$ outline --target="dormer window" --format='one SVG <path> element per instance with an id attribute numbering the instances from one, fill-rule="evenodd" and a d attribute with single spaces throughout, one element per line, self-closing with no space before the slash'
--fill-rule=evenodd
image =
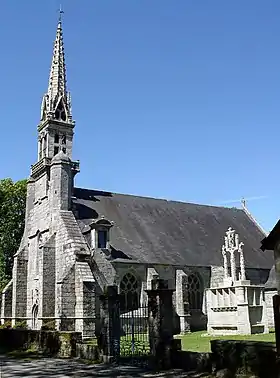
<path id="1" fill-rule="evenodd" d="M 103 217 L 96 220 L 90 225 L 91 229 L 91 233 L 92 237 L 91 236 L 92 244 L 92 248 L 97 249 L 105 249 L 109 248 L 110 238 L 110 230 L 113 225 L 113 222 L 107 220 Z"/>
<path id="2" fill-rule="evenodd" d="M 98 230 L 97 233 L 97 240 L 98 248 L 101 248 L 106 249 L 107 247 L 108 231 L 106 230 Z"/>

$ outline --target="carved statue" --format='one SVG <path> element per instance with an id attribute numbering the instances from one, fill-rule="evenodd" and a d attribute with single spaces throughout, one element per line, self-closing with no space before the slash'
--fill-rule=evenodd
<path id="1" fill-rule="evenodd" d="M 225 247 L 223 244 L 222 248 L 222 252 L 224 263 L 224 278 L 227 279 L 228 279 L 228 268 L 227 253 L 225 249 Z"/>

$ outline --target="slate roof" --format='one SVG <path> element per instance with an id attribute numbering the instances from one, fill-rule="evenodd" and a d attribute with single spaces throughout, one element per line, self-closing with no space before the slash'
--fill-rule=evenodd
<path id="1" fill-rule="evenodd" d="M 225 234 L 229 226 L 235 229 L 244 243 L 244 252 L 247 268 L 256 268 L 271 269 L 273 262 L 273 255 L 269 252 L 261 252 L 260 243 L 265 236 L 253 221 L 241 209 L 211 206 L 135 196 L 84 189 L 74 188 L 74 208 L 82 231 L 95 219 L 102 216 L 109 220 L 114 222 L 111 232 L 110 242 L 112 247 L 112 253 L 115 257 L 128 258 L 145 263 L 156 263 L 178 265 L 203 266 L 222 265 L 221 247 L 223 243 Z"/>
<path id="2" fill-rule="evenodd" d="M 265 289 L 268 290 L 277 290 L 277 284 L 276 277 L 275 266 L 274 264 L 272 268 L 271 268 L 267 282 L 265 284 Z"/>
<path id="3" fill-rule="evenodd" d="M 267 237 L 262 240 L 261 245 L 262 243 L 261 248 L 263 251 L 268 250 L 274 250 L 275 244 L 279 241 L 280 237 L 280 220 L 278 220 L 278 221 Z"/>

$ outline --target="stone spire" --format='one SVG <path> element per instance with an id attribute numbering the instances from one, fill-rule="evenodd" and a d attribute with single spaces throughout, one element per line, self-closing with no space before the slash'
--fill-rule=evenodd
<path id="1" fill-rule="evenodd" d="M 60 15 L 57 27 L 56 36 L 54 44 L 52 61 L 49 79 L 48 91 L 43 98 L 41 110 L 41 121 L 45 121 L 47 119 L 52 119 L 63 122 L 72 123 L 71 104 L 71 98 L 66 86 L 66 70 L 64 50 L 63 36 L 61 15 L 62 11 L 60 11 Z"/>

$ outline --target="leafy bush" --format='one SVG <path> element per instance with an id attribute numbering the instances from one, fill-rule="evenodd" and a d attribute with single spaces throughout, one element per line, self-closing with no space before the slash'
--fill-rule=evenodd
<path id="1" fill-rule="evenodd" d="M 21 321 L 17 321 L 14 326 L 13 328 L 20 329 L 28 329 L 27 324 L 25 320 Z"/>
<path id="2" fill-rule="evenodd" d="M 7 329 L 12 328 L 11 321 L 9 320 L 7 320 L 4 322 L 5 323 L 0 325 L 0 329 Z"/>

